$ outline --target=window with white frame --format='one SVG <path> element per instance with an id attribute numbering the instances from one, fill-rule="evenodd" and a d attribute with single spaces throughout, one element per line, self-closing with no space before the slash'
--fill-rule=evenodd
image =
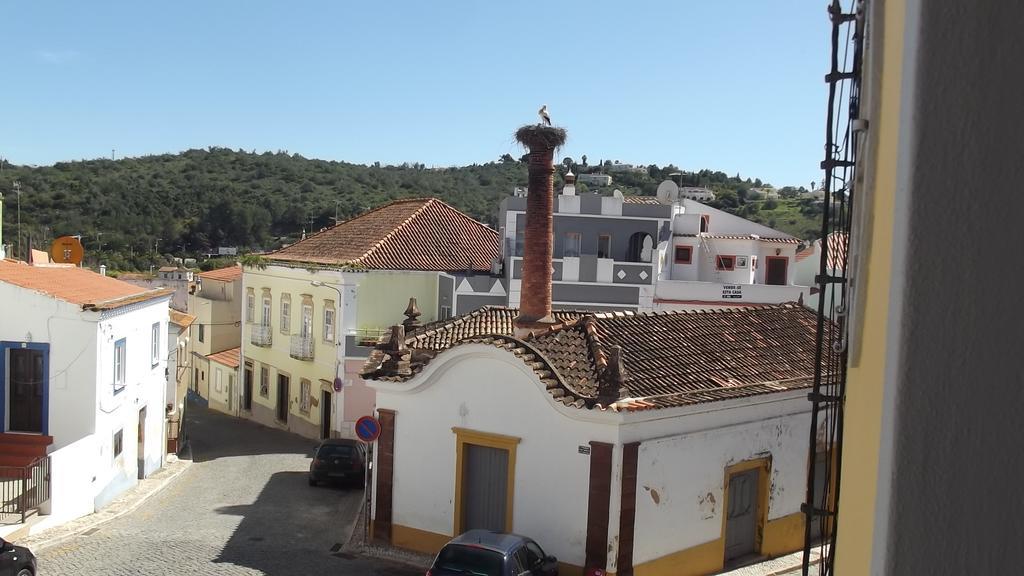
<path id="1" fill-rule="evenodd" d="M 269 291 L 265 291 L 263 295 L 262 304 L 262 315 L 261 322 L 263 326 L 268 327 L 271 325 L 271 297 Z"/>
<path id="2" fill-rule="evenodd" d="M 265 398 L 269 396 L 269 369 L 265 366 L 261 366 L 260 371 L 260 386 L 259 390 L 260 396 Z"/>
<path id="3" fill-rule="evenodd" d="M 119 393 L 125 388 L 126 378 L 126 339 L 123 338 L 115 342 L 114 353 L 114 367 L 113 390 L 115 394 Z"/>
<path id="4" fill-rule="evenodd" d="M 301 413 L 309 414 L 311 402 L 311 382 L 306 379 L 300 379 L 300 404 L 299 408 Z"/>
<path id="5" fill-rule="evenodd" d="M 246 322 L 252 324 L 255 320 L 255 297 L 253 288 L 248 288 L 246 298 Z"/>
<path id="6" fill-rule="evenodd" d="M 330 300 L 324 300 L 323 335 L 323 339 L 327 342 L 333 342 L 335 337 L 335 313 L 334 302 Z"/>
<path id="7" fill-rule="evenodd" d="M 152 324 L 151 339 L 151 361 L 153 367 L 157 366 L 160 360 L 160 330 L 161 324 L 159 322 Z"/>
<path id="8" fill-rule="evenodd" d="M 451 306 L 440 306 L 440 319 L 446 319 L 451 318 L 452 315 L 451 310 Z"/>
<path id="9" fill-rule="evenodd" d="M 301 336 L 304 338 L 312 338 L 313 314 L 313 306 L 311 302 L 304 301 L 302 307 L 302 313 Z"/>
<path id="10" fill-rule="evenodd" d="M 290 294 L 282 294 L 280 300 L 280 322 L 281 324 L 280 329 L 283 334 L 288 334 L 290 329 L 290 307 L 291 301 Z"/>

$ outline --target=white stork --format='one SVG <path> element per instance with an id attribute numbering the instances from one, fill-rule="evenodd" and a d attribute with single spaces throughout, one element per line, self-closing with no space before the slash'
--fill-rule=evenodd
<path id="1" fill-rule="evenodd" d="M 551 122 L 550 117 L 547 110 L 547 106 L 543 105 L 539 110 L 538 113 L 544 125 L 551 126 Z"/>

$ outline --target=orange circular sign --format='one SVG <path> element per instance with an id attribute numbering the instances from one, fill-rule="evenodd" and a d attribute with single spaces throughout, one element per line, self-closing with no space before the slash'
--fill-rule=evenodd
<path id="1" fill-rule="evenodd" d="M 63 236 L 54 240 L 50 248 L 50 256 L 52 261 L 56 263 L 66 263 L 78 265 L 82 262 L 84 255 L 84 248 L 78 239 L 72 236 Z"/>

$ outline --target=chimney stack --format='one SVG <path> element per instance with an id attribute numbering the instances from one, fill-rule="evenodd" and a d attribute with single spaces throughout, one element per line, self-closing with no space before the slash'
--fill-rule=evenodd
<path id="1" fill-rule="evenodd" d="M 553 238 L 553 152 L 565 142 L 566 134 L 564 129 L 539 124 L 524 126 L 516 132 L 516 139 L 528 149 L 528 185 L 520 309 L 519 314 L 515 321 L 515 333 L 518 338 L 554 324 L 551 306 L 551 289 Z"/>

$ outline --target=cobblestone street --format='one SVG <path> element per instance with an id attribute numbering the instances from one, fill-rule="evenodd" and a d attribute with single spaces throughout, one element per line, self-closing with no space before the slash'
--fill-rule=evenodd
<path id="1" fill-rule="evenodd" d="M 306 472 L 315 442 L 193 406 L 188 417 L 194 462 L 177 480 L 132 512 L 39 553 L 40 574 L 70 576 L 140 574 L 166 575 L 189 574 L 282 576 L 298 573 L 385 576 L 417 576 L 423 571 L 400 564 L 336 553 L 358 513 L 363 491 L 324 487 L 314 488 L 307 485 Z"/>

